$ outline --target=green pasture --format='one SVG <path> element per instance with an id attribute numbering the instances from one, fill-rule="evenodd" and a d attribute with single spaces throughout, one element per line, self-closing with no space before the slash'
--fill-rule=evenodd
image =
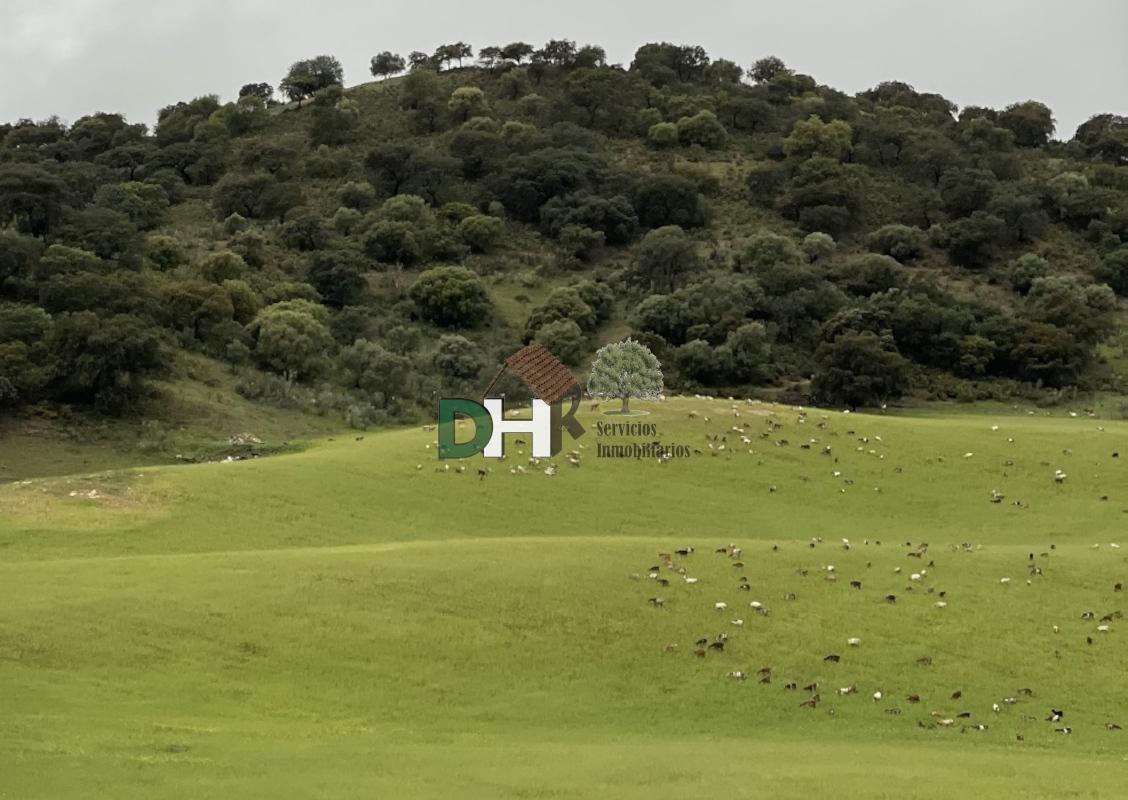
<path id="1" fill-rule="evenodd" d="M 679 398 L 648 406 L 660 440 L 702 452 L 670 461 L 594 458 L 598 413 L 585 408 L 578 468 L 560 456 L 551 475 L 511 436 L 505 461 L 438 462 L 432 432 L 420 428 L 319 440 L 303 452 L 251 461 L 125 470 L 27 480 L 0 486 L 0 797 L 310 797 L 839 797 L 1124 797 L 1128 783 L 1125 733 L 1105 725 L 1128 725 L 1127 624 L 1118 616 L 1128 575 L 1128 475 L 1125 423 L 1064 413 L 914 417 L 846 414 L 725 400 Z M 697 657 L 695 641 L 722 635 L 726 648 Z M 694 547 L 667 567 L 657 554 Z M 715 549 L 739 545 L 743 566 Z M 1052 707 L 1067 712 L 1059 724 L 1044 720 Z"/>

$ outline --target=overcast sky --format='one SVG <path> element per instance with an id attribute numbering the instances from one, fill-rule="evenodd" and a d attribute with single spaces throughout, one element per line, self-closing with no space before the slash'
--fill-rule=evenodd
<path id="1" fill-rule="evenodd" d="M 213 0 L 0 0 L 0 121 L 58 115 L 67 122 L 94 111 L 119 111 L 134 121 L 153 122 L 158 107 L 210 92 L 230 100 L 244 82 L 263 81 L 276 85 L 292 61 L 324 52 L 342 60 L 348 85 L 368 79 L 367 60 L 380 49 L 432 51 L 439 43 L 462 40 L 476 47 L 520 40 L 540 45 L 548 37 L 604 45 L 610 61 L 628 64 L 637 45 L 652 41 L 701 44 L 715 57 L 726 57 L 744 66 L 769 53 L 824 83 L 852 93 L 889 79 L 905 80 L 920 90 L 938 92 L 960 105 L 1001 106 L 1033 98 L 1053 108 L 1060 137 L 1069 138 L 1079 123 L 1099 112 L 1128 113 L 1128 3 L 1123 0 L 713 0 L 567 0 L 549 3 L 507 0 Z"/>

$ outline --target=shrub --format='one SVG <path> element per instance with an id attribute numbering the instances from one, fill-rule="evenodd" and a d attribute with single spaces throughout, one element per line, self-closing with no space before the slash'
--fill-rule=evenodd
<path id="1" fill-rule="evenodd" d="M 559 320 L 545 324 L 536 332 L 535 341 L 544 345 L 549 351 L 566 364 L 574 366 L 580 362 L 586 348 L 584 336 L 579 326 L 573 320 Z"/>
<path id="2" fill-rule="evenodd" d="M 483 253 L 488 252 L 494 248 L 500 240 L 504 231 L 504 225 L 503 221 L 495 217 L 478 214 L 464 218 L 458 225 L 458 236 L 474 253 Z"/>
<path id="3" fill-rule="evenodd" d="M 927 236 L 925 232 L 916 227 L 897 224 L 890 224 L 877 229 L 866 237 L 866 246 L 874 252 L 893 257 L 901 263 L 906 263 L 921 256 L 924 252 L 927 245 Z"/>
<path id="4" fill-rule="evenodd" d="M 409 294 L 421 318 L 444 327 L 464 326 L 468 327 L 477 325 L 484 321 L 490 311 L 490 303 L 485 285 L 477 274 L 465 267 L 445 266 L 423 272 L 410 287 Z"/>
<path id="5" fill-rule="evenodd" d="M 812 232 L 803 239 L 800 246 L 811 262 L 827 258 L 835 252 L 836 247 L 836 243 L 833 237 L 828 234 L 821 232 Z"/>
<path id="6" fill-rule="evenodd" d="M 666 122 L 659 122 L 650 126 L 647 133 L 647 140 L 650 145 L 656 148 L 663 149 L 672 147 L 677 145 L 679 141 L 678 128 L 674 123 Z"/>

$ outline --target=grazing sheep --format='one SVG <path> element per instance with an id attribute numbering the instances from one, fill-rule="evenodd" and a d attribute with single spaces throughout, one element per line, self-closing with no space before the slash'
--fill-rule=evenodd
<path id="1" fill-rule="evenodd" d="M 664 599 L 660 597 L 653 597 L 649 598 L 647 602 L 652 606 L 656 608 L 664 607 Z"/>
<path id="2" fill-rule="evenodd" d="M 718 601 L 714 606 L 715 610 L 723 610 L 727 609 L 727 603 Z"/>
<path id="3" fill-rule="evenodd" d="M 857 637 L 850 637 L 847 641 L 848 646 L 855 647 L 860 646 L 861 642 L 861 639 Z"/>
<path id="4" fill-rule="evenodd" d="M 738 670 L 727 673 L 728 678 L 741 681 L 745 680 L 747 676 L 744 672 Z"/>

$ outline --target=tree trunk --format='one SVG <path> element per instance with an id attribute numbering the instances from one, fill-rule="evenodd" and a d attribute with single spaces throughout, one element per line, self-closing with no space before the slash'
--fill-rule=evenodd
<path id="1" fill-rule="evenodd" d="M 620 399 L 622 400 L 621 413 L 625 414 L 629 412 L 629 395 L 625 395 Z"/>

